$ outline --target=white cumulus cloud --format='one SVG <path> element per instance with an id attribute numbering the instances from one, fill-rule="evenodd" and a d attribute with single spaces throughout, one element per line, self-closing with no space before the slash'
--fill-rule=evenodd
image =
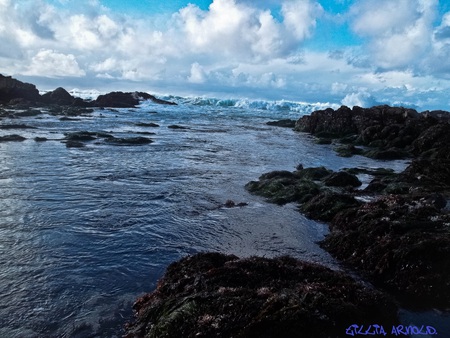
<path id="1" fill-rule="evenodd" d="M 44 50 L 46 49 L 40 51 L 32 57 L 30 66 L 23 74 L 37 76 L 60 77 L 66 76 L 73 77 L 85 76 L 85 73 L 79 66 L 74 55 L 70 54 L 64 54 L 51 50 Z"/>

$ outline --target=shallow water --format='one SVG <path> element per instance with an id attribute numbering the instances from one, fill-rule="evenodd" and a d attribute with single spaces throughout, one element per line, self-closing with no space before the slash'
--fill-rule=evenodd
<path id="1" fill-rule="evenodd" d="M 350 159 L 337 157 L 329 145 L 316 145 L 308 135 L 296 133 L 289 129 L 267 126 L 266 121 L 285 118 L 296 119 L 303 113 L 287 109 L 273 110 L 231 106 L 203 105 L 185 103 L 178 106 L 161 106 L 148 103 L 136 109 L 101 110 L 75 121 L 62 121 L 50 115 L 20 119 L 20 122 L 38 128 L 27 130 L 0 130 L 1 135 L 17 133 L 28 138 L 25 142 L 0 143 L 0 337 L 119 337 L 124 323 L 132 318 L 131 306 L 136 297 L 153 289 L 169 263 L 186 255 L 202 251 L 216 251 L 244 256 L 257 255 L 269 257 L 286 254 L 338 268 L 334 260 L 316 244 L 327 232 L 326 225 L 308 220 L 299 213 L 294 205 L 276 206 L 246 192 L 243 185 L 270 170 L 292 170 L 301 162 L 305 167 L 322 165 L 335 170 L 346 167 L 391 167 L 400 172 L 406 165 L 405 161 L 383 162 L 356 156 Z M 118 146 L 96 141 L 87 142 L 86 148 L 68 148 L 61 141 L 65 133 L 82 130 L 111 132 L 116 137 L 146 136 L 137 132 L 154 132 L 152 144 L 137 146 Z M 249 206 L 228 209 L 221 206 L 229 199 L 238 202 L 246 202 Z M 137 127 L 137 122 L 156 122 L 160 127 Z M 48 142 L 34 142 L 36 136 L 49 138 Z M 169 129 L 173 123 L 190 129 Z M 18 123 L 6 119 L 2 123 Z"/>

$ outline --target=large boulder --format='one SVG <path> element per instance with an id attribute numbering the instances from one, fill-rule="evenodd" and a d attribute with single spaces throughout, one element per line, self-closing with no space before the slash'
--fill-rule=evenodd
<path id="1" fill-rule="evenodd" d="M 125 337 L 129 338 L 136 337 L 239 337 L 243 338 L 308 337 L 346 337 L 346 330 L 355 323 L 362 325 L 381 323 L 388 330 L 398 322 L 396 306 L 385 296 L 341 273 L 316 264 L 304 262 L 286 256 L 272 259 L 255 257 L 241 259 L 235 256 L 216 253 L 203 253 L 184 258 L 170 265 L 155 291 L 140 298 L 134 305 L 137 315 L 136 322 L 127 326 Z"/>
<path id="2" fill-rule="evenodd" d="M 42 98 L 43 102 L 50 104 L 65 105 L 69 105 L 73 104 L 75 98 L 67 92 L 64 88 L 60 87 L 52 91 L 48 92 L 42 95 Z"/>
<path id="3" fill-rule="evenodd" d="M 0 103 L 6 104 L 12 101 L 19 103 L 25 101 L 36 102 L 41 101 L 41 97 L 39 93 L 34 84 L 25 83 L 15 79 L 9 76 L 6 77 L 0 74 Z"/>

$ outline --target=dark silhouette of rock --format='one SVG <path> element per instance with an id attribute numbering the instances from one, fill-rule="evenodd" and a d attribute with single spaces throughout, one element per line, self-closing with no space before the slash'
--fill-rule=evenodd
<path id="1" fill-rule="evenodd" d="M 188 128 L 183 126 L 177 125 L 169 125 L 168 128 L 170 129 L 174 129 L 183 130 L 190 129 Z"/>
<path id="2" fill-rule="evenodd" d="M 318 265 L 297 260 L 286 256 L 272 259 L 256 257 L 241 259 L 235 256 L 216 253 L 203 253 L 184 258 L 170 265 L 155 291 L 138 299 L 134 306 L 136 313 L 136 321 L 128 325 L 124 337 L 234 337 L 249 338 L 308 337 L 346 337 L 346 329 L 353 324 L 381 323 L 389 327 L 398 323 L 396 306 L 384 295 L 358 283 L 342 273 Z"/>
<path id="3" fill-rule="evenodd" d="M 155 123 L 146 123 L 140 122 L 135 124 L 137 125 L 135 126 L 146 127 L 159 127 L 159 125 Z"/>
<path id="4" fill-rule="evenodd" d="M 30 126 L 23 124 L 2 124 L 1 126 L 0 124 L 0 129 L 8 130 L 11 129 L 38 129 L 35 127 Z"/>
<path id="5" fill-rule="evenodd" d="M 112 92 L 107 94 L 98 96 L 98 98 L 91 103 L 92 106 L 97 107 L 127 108 L 133 108 L 137 106 L 141 101 L 146 100 L 150 100 L 156 103 L 161 104 L 172 105 L 176 105 L 176 103 L 171 102 L 158 99 L 150 94 L 142 92 L 125 92 Z"/>
<path id="6" fill-rule="evenodd" d="M 154 141 L 150 139 L 145 137 L 138 137 L 122 138 L 118 138 L 112 137 L 114 138 L 109 138 L 105 139 L 106 142 L 111 144 L 118 145 L 141 145 L 148 144 L 153 142 Z"/>
<path id="7" fill-rule="evenodd" d="M 324 179 L 324 181 L 325 185 L 330 186 L 344 187 L 348 186 L 355 187 L 361 186 L 362 182 L 361 184 L 360 180 L 354 175 L 344 171 L 340 171 L 340 172 L 333 173 Z"/>
<path id="8" fill-rule="evenodd" d="M 290 128 L 294 128 L 296 124 L 296 122 L 295 120 L 287 119 L 281 119 L 283 120 L 274 121 L 270 121 L 266 123 L 268 125 L 281 127 Z"/>
<path id="9" fill-rule="evenodd" d="M 16 142 L 20 142 L 26 140 L 26 138 L 16 134 L 14 134 L 10 135 L 0 136 L 0 142 L 9 142 L 11 141 Z"/>
<path id="10" fill-rule="evenodd" d="M 295 130 L 310 133 L 321 139 L 337 139 L 348 146 L 344 147 L 338 147 L 337 150 L 340 156 L 351 156 L 355 154 L 360 154 L 377 159 L 399 159 L 411 156 L 414 141 L 429 128 L 439 124 L 447 124 L 450 114 L 442 111 L 418 113 L 414 110 L 401 107 L 391 107 L 386 105 L 369 108 L 353 107 L 353 109 L 343 106 L 336 110 L 330 108 L 313 112 L 310 116 L 304 116 L 296 122 Z M 358 148 L 351 148 L 356 145 L 363 145 L 373 148 L 363 151 Z"/>
<path id="11" fill-rule="evenodd" d="M 45 103 L 49 104 L 66 105 L 72 105 L 74 102 L 74 97 L 70 94 L 63 88 L 59 87 L 53 91 L 49 92 L 46 93 L 42 95 L 42 101 Z"/>
<path id="12" fill-rule="evenodd" d="M 39 92 L 33 84 L 25 83 L 18 80 L 14 79 L 9 76 L 6 77 L 0 74 L 0 103 L 6 104 L 9 103 L 16 104 L 27 101 L 32 102 L 37 102 L 41 101 L 41 97 L 39 94 Z"/>

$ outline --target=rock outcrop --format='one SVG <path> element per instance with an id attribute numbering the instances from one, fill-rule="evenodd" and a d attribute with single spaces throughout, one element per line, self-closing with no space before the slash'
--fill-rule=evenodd
<path id="1" fill-rule="evenodd" d="M 414 110 L 401 107 L 379 106 L 368 108 L 361 108 L 356 106 L 352 109 L 343 106 L 336 110 L 330 108 L 313 112 L 310 116 L 304 116 L 296 122 L 295 130 L 310 133 L 322 139 L 335 139 L 339 142 L 347 144 L 347 150 L 344 146 L 337 149 L 342 156 L 351 156 L 355 154 L 362 154 L 371 158 L 387 160 L 409 157 L 415 153 L 414 141 L 429 128 L 447 123 L 450 118 L 450 113 L 442 111 L 427 112 L 419 113 Z M 362 145 L 370 148 L 365 151 L 353 146 Z"/>
<path id="2" fill-rule="evenodd" d="M 155 291 L 140 298 L 134 305 L 137 317 L 136 321 L 128 326 L 124 338 L 141 337 L 253 337 L 264 338 L 287 337 L 346 337 L 346 329 L 354 323 L 365 324 L 379 323 L 388 326 L 394 325 L 398 322 L 396 306 L 384 295 L 358 283 L 346 275 L 315 264 L 303 262 L 289 257 L 281 257 L 272 259 L 256 257 L 241 259 L 235 256 L 216 253 L 203 253 L 181 259 L 170 265 Z"/>
<path id="3" fill-rule="evenodd" d="M 10 77 L 6 77 L 0 74 L 0 104 L 10 104 L 19 103 L 25 101 L 33 102 L 37 102 L 41 101 L 41 97 L 39 94 L 39 92 L 33 84 L 25 83 Z"/>
<path id="4" fill-rule="evenodd" d="M 401 141 L 405 146 L 400 149 L 413 157 L 412 163 L 401 173 L 397 174 L 387 170 L 376 170 L 353 168 L 334 173 L 324 168 L 304 168 L 300 165 L 295 172 L 280 171 L 264 174 L 255 182 L 245 185 L 250 192 L 267 197 L 269 201 L 281 204 L 295 201 L 300 204 L 299 210 L 312 219 L 329 222 L 331 232 L 320 245 L 337 258 L 357 270 L 377 285 L 391 292 L 406 305 L 418 308 L 450 308 L 450 213 L 448 206 L 450 199 L 450 126 L 445 111 L 426 116 L 407 109 L 382 106 L 366 110 L 356 107 L 352 110 L 342 107 L 336 111 L 329 109 L 313 113 L 310 117 L 302 117 L 297 124 L 297 129 L 333 137 L 344 137 L 362 142 L 377 142 L 388 146 Z M 355 189 L 359 186 L 358 174 L 372 175 L 373 179 L 364 190 Z M 354 152 L 353 145 L 348 145 L 348 151 Z M 381 151 L 388 151 L 381 146 Z"/>
<path id="5" fill-rule="evenodd" d="M 91 103 L 92 106 L 97 107 L 127 108 L 132 108 L 139 104 L 143 100 L 150 100 L 156 103 L 161 104 L 172 105 L 176 105 L 176 103 L 171 102 L 159 99 L 147 93 L 141 92 L 112 92 L 107 94 L 98 96 L 98 98 Z"/>

